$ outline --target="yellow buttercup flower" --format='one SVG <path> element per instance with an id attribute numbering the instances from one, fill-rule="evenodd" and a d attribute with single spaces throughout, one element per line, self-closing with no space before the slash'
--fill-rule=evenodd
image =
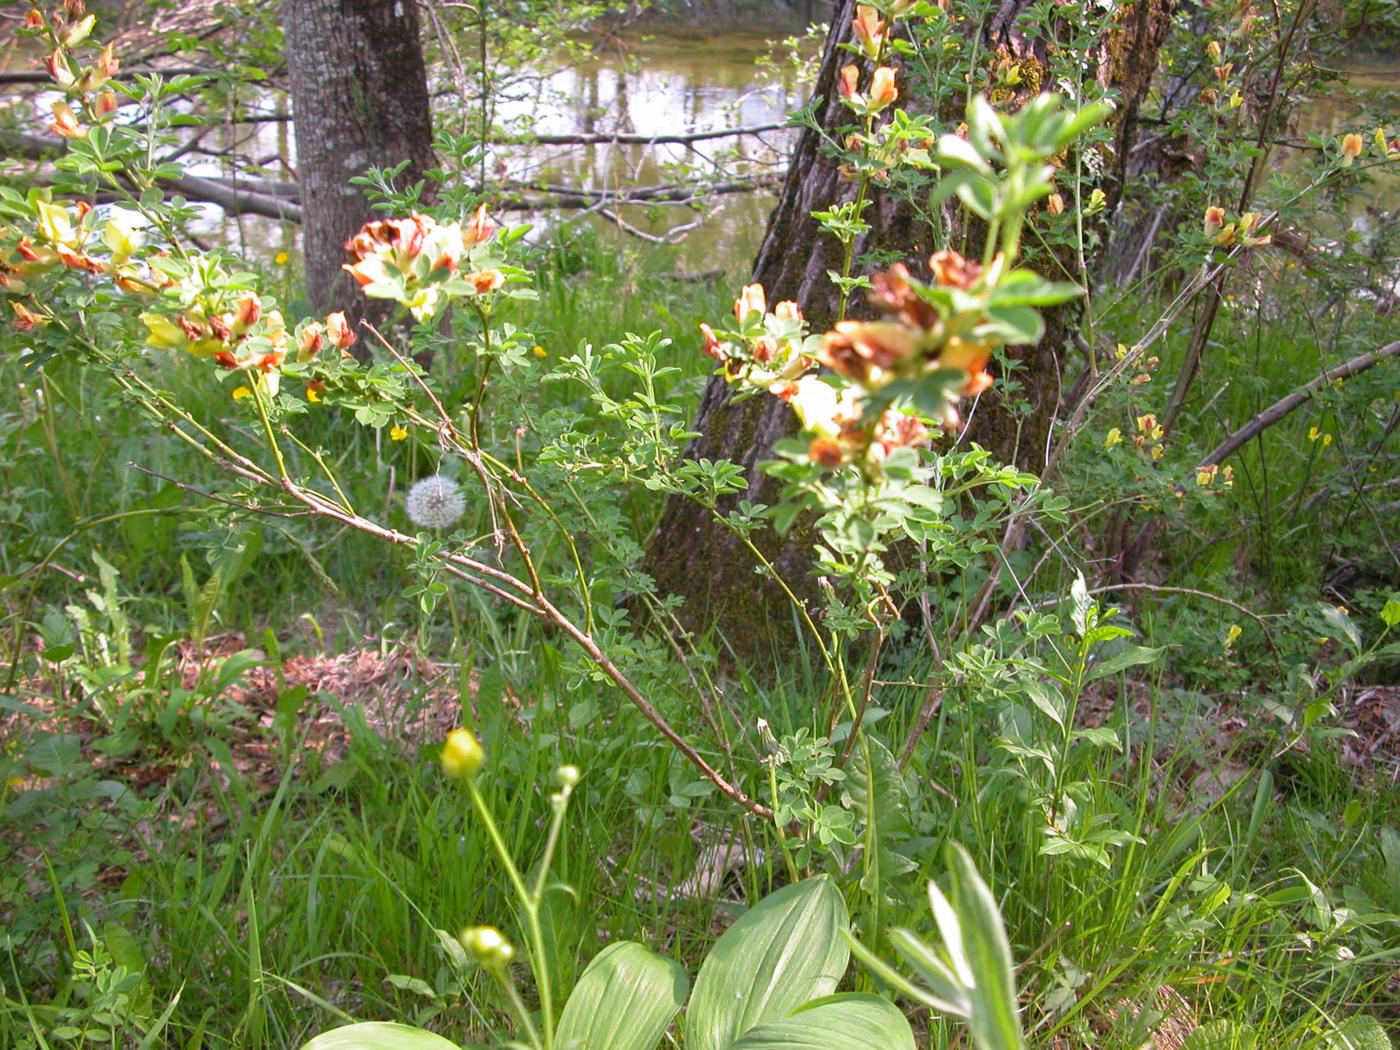
<path id="1" fill-rule="evenodd" d="M 287 265 L 290 259 L 289 253 L 285 251 L 279 251 L 274 257 L 274 264 L 278 266 L 283 266 Z"/>

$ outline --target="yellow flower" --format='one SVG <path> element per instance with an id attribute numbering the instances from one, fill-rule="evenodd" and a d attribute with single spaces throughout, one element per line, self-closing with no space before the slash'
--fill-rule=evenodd
<path id="1" fill-rule="evenodd" d="M 408 430 L 401 425 L 394 425 L 390 431 L 391 440 L 396 441 L 404 441 L 408 436 Z"/>
<path id="2" fill-rule="evenodd" d="M 1198 486 L 1207 486 L 1213 482 L 1218 471 L 1218 466 L 1213 463 L 1198 470 L 1196 476 L 1196 482 Z"/>
<path id="3" fill-rule="evenodd" d="M 279 251 L 274 257 L 274 264 L 278 266 L 284 266 L 288 264 L 290 257 L 286 251 Z"/>
<path id="4" fill-rule="evenodd" d="M 1333 440 L 1333 435 L 1329 434 L 1323 435 L 1322 442 L 1324 447 L 1330 446 Z"/>
<path id="5" fill-rule="evenodd" d="M 1129 351 L 1128 347 L 1121 342 L 1116 345 L 1115 355 L 1116 359 L 1121 360 L 1126 357 Z"/>
<path id="6" fill-rule="evenodd" d="M 309 385 L 306 390 L 306 398 L 309 403 L 319 403 L 321 400 L 319 393 L 314 386 Z"/>
<path id="7" fill-rule="evenodd" d="M 440 761 L 444 773 L 450 777 L 458 779 L 472 778 L 481 768 L 485 760 L 484 750 L 473 734 L 468 730 L 459 728 L 450 732 L 443 746 Z"/>
<path id="8" fill-rule="evenodd" d="M 1121 431 L 1119 427 L 1113 427 L 1107 433 L 1102 444 L 1104 449 L 1111 449 L 1121 443 L 1123 439 Z"/>
<path id="9" fill-rule="evenodd" d="M 1228 630 L 1224 643 L 1224 647 L 1228 652 L 1234 644 L 1242 634 L 1242 628 L 1237 624 L 1231 624 Z"/>
<path id="10" fill-rule="evenodd" d="M 537 345 L 532 348 L 533 355 L 538 358 L 543 359 L 547 357 L 547 352 L 544 347 Z"/>
<path id="11" fill-rule="evenodd" d="M 233 390 L 231 395 L 234 400 L 241 400 L 252 396 L 252 392 L 247 386 L 239 386 Z"/>
<path id="12" fill-rule="evenodd" d="M 1319 427 L 1313 425 L 1308 432 L 1308 439 L 1311 443 L 1317 441 L 1321 434 Z"/>

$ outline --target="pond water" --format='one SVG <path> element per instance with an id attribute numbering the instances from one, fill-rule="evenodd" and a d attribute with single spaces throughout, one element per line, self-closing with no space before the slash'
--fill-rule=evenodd
<path id="1" fill-rule="evenodd" d="M 646 20 L 603 42 L 584 61 L 546 73 L 528 92 L 502 102 L 494 116 L 498 125 L 536 135 L 663 136 L 778 124 L 807 100 L 808 89 L 789 66 L 759 68 L 758 61 L 774 54 L 777 41 L 802 34 L 806 24 L 801 12 L 775 3 L 761 19 L 727 20 L 714 18 Z M 712 138 L 686 145 L 628 142 L 494 147 L 487 167 L 512 192 L 541 196 L 537 188 L 564 187 L 597 193 L 616 192 L 631 186 L 681 186 L 698 179 L 716 183 L 776 177 L 796 132 L 785 128 L 742 137 Z M 510 213 L 508 222 L 532 222 L 539 230 L 586 225 L 621 250 L 649 252 L 657 239 L 677 238 L 676 249 L 664 252 L 679 271 L 694 274 L 722 268 L 743 273 L 756 251 L 775 195 L 769 190 L 700 197 L 693 202 L 609 207 L 614 221 L 595 213 L 557 209 Z M 1400 87 L 1400 55 L 1357 52 L 1342 66 L 1346 81 L 1326 97 L 1315 100 L 1299 115 L 1299 138 L 1311 133 L 1336 134 L 1351 130 L 1366 93 Z M 261 220 L 242 222 L 243 243 L 254 250 L 296 252 L 296 229 Z M 1400 206 L 1400 177 L 1391 172 L 1356 199 L 1356 214 L 1365 222 L 1365 210 Z M 817 54 L 821 39 L 813 36 L 805 45 L 808 56 Z M 236 231 L 233 223 L 224 223 L 225 237 Z M 621 230 L 618 221 L 638 232 Z"/>
<path id="2" fill-rule="evenodd" d="M 774 41 L 802 32 L 801 19 L 769 17 L 762 24 L 670 21 L 647 23 L 596 49 L 589 60 L 547 76 L 532 97 L 508 103 L 497 114 L 498 121 L 543 135 L 621 135 L 646 138 L 780 125 L 807 100 L 808 91 L 791 69 L 761 71 L 756 61 L 774 51 Z M 615 192 L 631 186 L 684 186 L 695 181 L 720 184 L 777 178 L 796 132 L 789 128 L 736 137 L 710 138 L 688 144 L 616 143 L 498 148 L 494 158 L 509 184 L 528 183 L 571 187 L 594 192 Z M 678 239 L 677 265 L 683 270 L 702 271 L 753 257 L 775 198 L 771 189 L 698 197 L 694 202 L 606 209 L 646 238 L 626 231 L 599 214 L 581 217 L 606 237 L 635 247 L 653 244 L 648 238 Z M 532 221 L 550 225 L 562 217 L 542 212 L 529 215 Z"/>

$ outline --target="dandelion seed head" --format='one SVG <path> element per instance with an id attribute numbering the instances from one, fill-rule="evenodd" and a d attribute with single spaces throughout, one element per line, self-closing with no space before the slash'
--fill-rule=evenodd
<path id="1" fill-rule="evenodd" d="M 454 480 L 439 474 L 435 474 L 420 480 L 411 487 L 407 495 L 406 510 L 411 521 L 420 527 L 434 529 L 446 529 L 455 524 L 462 516 L 465 510 L 465 500 L 459 487 Z"/>

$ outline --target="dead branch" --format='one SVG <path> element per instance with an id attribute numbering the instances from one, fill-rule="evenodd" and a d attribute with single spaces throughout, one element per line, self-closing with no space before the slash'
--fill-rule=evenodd
<path id="1" fill-rule="evenodd" d="M 1309 382 L 1273 404 L 1231 434 L 1197 465 L 1197 470 L 1219 464 L 1263 431 L 1284 418 L 1308 400 L 1318 391 L 1329 384 L 1367 370 L 1386 359 L 1400 353 L 1400 339 L 1386 345 L 1377 350 L 1360 355 L 1335 368 L 1326 368 Z"/>

